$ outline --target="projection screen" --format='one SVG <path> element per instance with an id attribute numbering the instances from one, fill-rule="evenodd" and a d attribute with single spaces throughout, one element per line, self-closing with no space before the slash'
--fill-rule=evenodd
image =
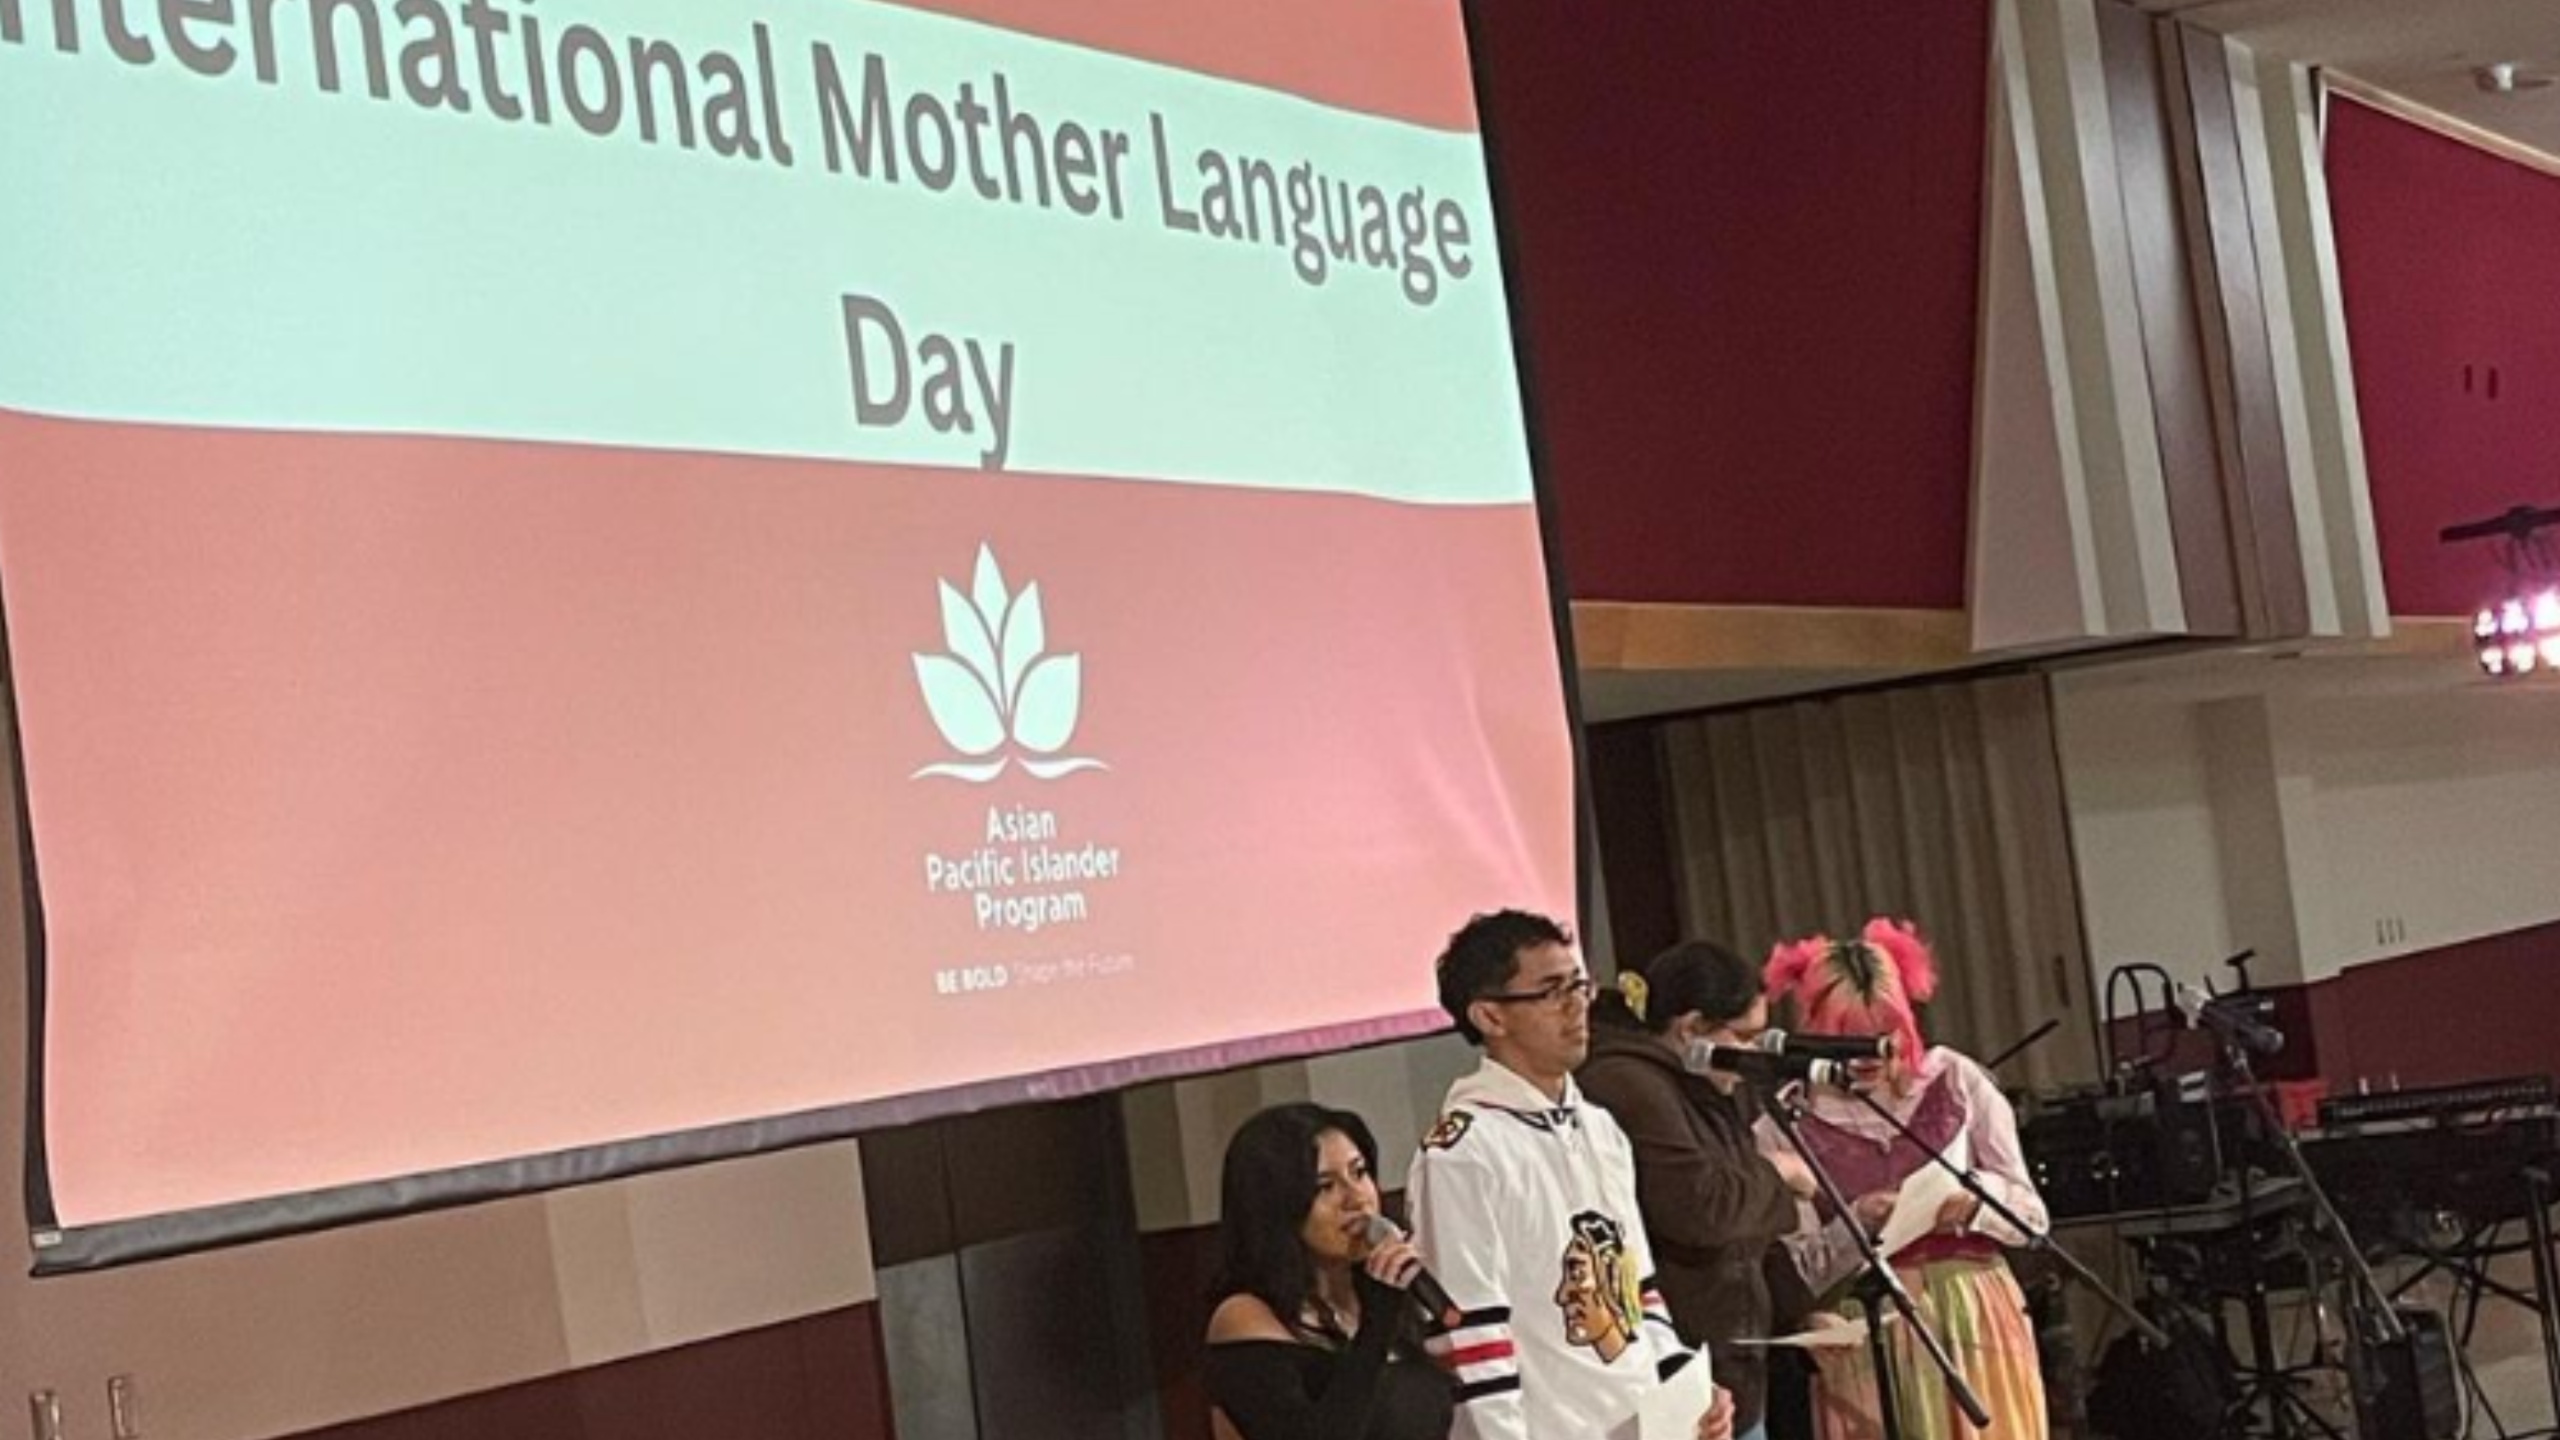
<path id="1" fill-rule="evenodd" d="M 79 1269 L 856 1132 L 867 1126 L 1408 1035 L 1437 1027 L 1428 959 L 1471 910 L 1574 903 L 1573 734 L 1461 14 L 1455 0 L 734 0 L 0 0 L 0 548 L 33 983 L 28 1178 L 38 1271 Z"/>

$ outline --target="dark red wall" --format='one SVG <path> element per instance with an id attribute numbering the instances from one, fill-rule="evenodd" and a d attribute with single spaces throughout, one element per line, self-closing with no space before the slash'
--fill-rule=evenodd
<path id="1" fill-rule="evenodd" d="M 1525 334 L 1572 594 L 1592 599 L 1953 608 L 1963 604 L 1988 40 L 1988 0 L 1790 0 L 1784 4 L 1699 0 L 1677 5 L 1486 4 L 1475 9 L 1486 124 L 1494 142 L 1526 317 Z"/>
<path id="2" fill-rule="evenodd" d="M 2560 961 L 2560 923 L 2509 932 L 2392 960 L 2356 966 L 2317 989 L 2334 991 L 2321 1022 L 2321 1070 L 2335 1088 L 2350 1088 L 2359 1077 L 2380 1089 L 2393 1080 L 2405 1086 L 2435 1085 L 2516 1075 L 2560 1073 Z"/>
<path id="3" fill-rule="evenodd" d="M 2267 1079 L 2325 1080 L 2332 1094 L 2350 1094 L 2361 1082 L 2371 1088 L 2426 1087 L 2524 1075 L 2560 1075 L 2560 987 L 2551 982 L 2560 971 L 2560 922 L 2529 927 L 2349 967 L 2340 974 L 2313 983 L 2267 987 L 2277 1006 L 2272 1022 L 2287 1040 L 2283 1050 L 2257 1067 Z M 2174 1016 L 2154 1020 L 2172 1036 L 2165 1067 L 2171 1074 L 2210 1068 L 2216 1061 L 2210 1038 L 2180 1029 Z M 2139 1021 L 2120 1020 L 2116 1032 L 2118 1054 L 2128 1058 L 2145 1052 L 2146 1035 Z M 2147 1036 L 2157 1054 L 2162 1036 L 2157 1028 Z"/>
<path id="4" fill-rule="evenodd" d="M 2560 241 L 2560 181 L 2343 99 L 2330 109 L 2327 170 L 2346 317 L 2385 581 L 2392 612 L 2407 615 L 2467 614 L 2499 587 L 2502 576 L 2488 541 L 2446 547 L 2435 538 L 2443 526 L 2497 514 L 2515 504 L 2560 505 Z"/>
<path id="5" fill-rule="evenodd" d="M 307 1432 L 300 1440 L 489 1440 L 493 1437 L 538 1437 L 542 1440 L 694 1440 L 698 1437 L 826 1437 L 830 1440 L 889 1440 L 894 1434 L 877 1306 L 863 1305 L 367 1420 Z"/>
<path id="6" fill-rule="evenodd" d="M 1149 1347 L 1156 1378 L 1165 1440 L 1212 1440 L 1209 1406 L 1203 1378 L 1206 1321 L 1212 1306 L 1209 1296 L 1218 1268 L 1218 1231 L 1213 1224 L 1144 1236 L 1141 1241 L 1149 1327 Z"/>

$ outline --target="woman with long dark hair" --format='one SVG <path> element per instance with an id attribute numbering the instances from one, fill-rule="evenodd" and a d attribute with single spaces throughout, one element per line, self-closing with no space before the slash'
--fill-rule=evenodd
<path id="1" fill-rule="evenodd" d="M 1693 1074 L 1683 1062 L 1696 1043 L 1748 1046 L 1767 1025 L 1759 967 L 1712 942 L 1692 941 L 1665 951 L 1639 969 L 1622 971 L 1617 989 L 1594 1006 L 1590 1056 L 1576 1075 L 1585 1093 L 1611 1112 L 1634 1146 L 1639 1207 L 1652 1245 L 1659 1286 L 1683 1344 L 1712 1347 L 1717 1381 L 1734 1392 L 1734 1432 L 1744 1440 L 1760 1435 L 1768 1386 L 1762 1350 L 1732 1342 L 1766 1340 L 1771 1334 L 1774 1304 L 1763 1266 L 1797 1222 L 1797 1199 L 1815 1188 L 1810 1173 L 1796 1160 L 1764 1156 L 1753 1137 L 1757 1111 L 1729 1074 Z"/>
<path id="2" fill-rule="evenodd" d="M 1450 1428 L 1453 1398 L 1445 1377 L 1421 1354 L 1419 1314 L 1406 1291 L 1422 1264 L 1401 1236 L 1374 1243 L 1370 1237 L 1380 1208 L 1376 1142 L 1362 1119 L 1349 1112 L 1301 1102 L 1267 1109 L 1248 1119 L 1228 1145 L 1222 1174 L 1221 1267 L 1208 1334 L 1206 1383 L 1220 1440 L 1443 1440 Z"/>

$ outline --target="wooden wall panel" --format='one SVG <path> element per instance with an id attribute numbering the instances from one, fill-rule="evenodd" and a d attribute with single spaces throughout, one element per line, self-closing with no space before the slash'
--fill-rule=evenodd
<path id="1" fill-rule="evenodd" d="M 2142 335 L 2188 630 L 2196 635 L 2236 635 L 2242 631 L 2242 610 L 2230 519 L 2225 507 L 2223 455 L 2216 439 L 2213 395 L 2196 305 L 2180 181 L 2178 131 L 2169 114 L 2173 97 L 2183 100 L 2184 86 L 2172 87 L 2164 73 L 2163 46 L 2175 53 L 2174 29 L 2124 3 L 2097 7 L 2125 220 L 2141 313 Z"/>
<path id="2" fill-rule="evenodd" d="M 2310 630 L 2310 610 L 2299 546 L 2268 318 L 2228 53 L 2221 37 L 2173 24 L 2176 58 L 2171 114 L 2184 172 L 2187 236 L 2223 460 L 2226 512 L 2238 554 L 2243 633 L 2253 636 L 2301 636 Z"/>

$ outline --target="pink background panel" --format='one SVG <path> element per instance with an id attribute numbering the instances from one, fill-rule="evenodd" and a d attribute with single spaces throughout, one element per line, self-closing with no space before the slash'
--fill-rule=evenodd
<path id="1" fill-rule="evenodd" d="M 1428 958 L 1466 912 L 1505 903 L 1570 911 L 1573 831 L 1569 740 L 1533 513 L 1218 488 L 444 440 L 195 431 L 0 416 L 0 552 L 48 937 L 47 1130 L 59 1219 L 94 1224 L 1431 1008 Z M 964 588 L 983 540 L 1015 586 L 1040 583 L 1050 652 L 1082 655 L 1085 703 L 1069 749 L 1110 766 L 1043 783 L 1014 770 L 987 786 L 909 776 L 949 754 L 919 700 L 910 654 L 944 650 L 936 579 Z M 1090 919 L 1035 935 L 980 929 L 968 898 L 927 894 L 924 855 L 976 848 L 992 804 L 1054 813 L 1061 847 L 1117 845 L 1124 873 L 1084 887 Z M 937 968 L 1128 955 L 1112 978 L 943 997 Z"/>
<path id="2" fill-rule="evenodd" d="M 1125 0 L 896 0 L 912 8 L 945 13 L 1013 30 L 1299 95 L 1320 103 L 1450 131 L 1474 131 L 1478 116 L 1459 0 Z"/>

